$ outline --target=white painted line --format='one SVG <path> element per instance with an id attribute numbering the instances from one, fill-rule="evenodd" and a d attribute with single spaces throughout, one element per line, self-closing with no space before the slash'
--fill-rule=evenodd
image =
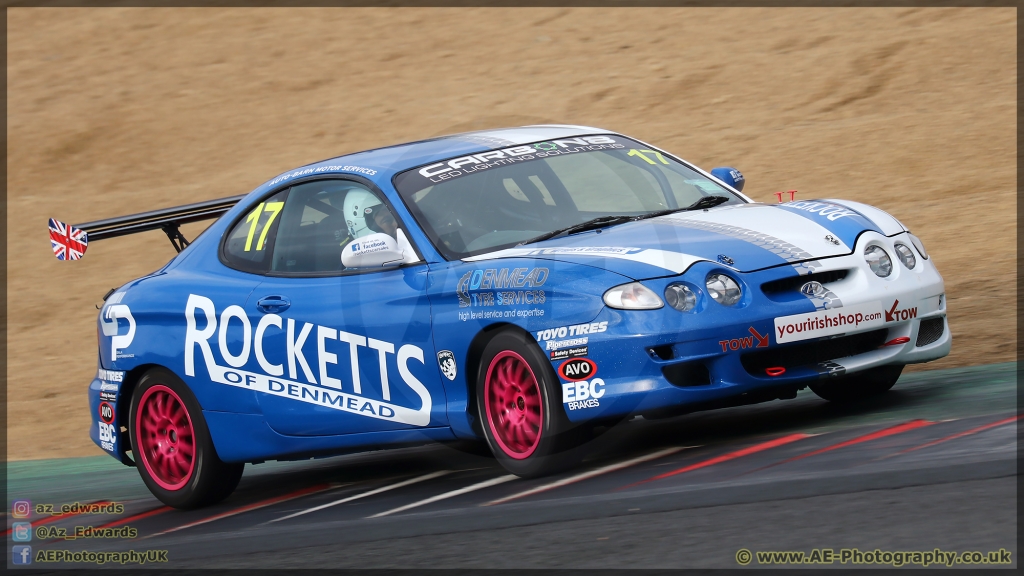
<path id="1" fill-rule="evenodd" d="M 367 518 L 376 518 L 385 516 L 435 502 L 464 494 L 506 482 L 519 478 L 513 474 L 499 477 L 435 496 L 397 508 L 370 516 Z"/>
<path id="2" fill-rule="evenodd" d="M 296 517 L 327 508 L 385 492 L 440 477 L 452 471 L 444 470 L 431 473 L 421 476 L 351 496 L 298 512 L 263 523 L 268 524 Z"/>
<path id="3" fill-rule="evenodd" d="M 264 500 L 235 509 L 231 510 L 197 521 L 173 528 L 157 533 L 139 538 L 140 540 L 163 535 L 185 529 L 201 525 L 218 520 L 265 507 L 302 497 L 338 488 L 342 486 L 331 484 L 326 485 L 320 485 L 309 488 L 303 489 L 280 496 Z"/>
<path id="4" fill-rule="evenodd" d="M 500 498 L 480 505 L 487 506 L 505 503 L 510 501 L 544 492 L 556 488 L 598 476 L 607 473 L 623 469 L 637 464 L 656 459 L 675 453 L 684 449 L 694 448 L 698 446 L 685 446 L 665 449 L 644 456 L 599 468 L 537 487 L 515 494 Z"/>

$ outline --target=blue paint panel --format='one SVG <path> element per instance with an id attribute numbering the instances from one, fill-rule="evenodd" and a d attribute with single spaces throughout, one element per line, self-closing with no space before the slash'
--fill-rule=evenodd
<path id="1" fill-rule="evenodd" d="M 203 413 L 213 437 L 218 440 L 215 445 L 219 457 L 226 462 L 247 462 L 264 460 L 272 455 L 276 459 L 304 459 L 317 455 L 335 455 L 359 450 L 369 446 L 401 445 L 448 441 L 455 440 L 449 427 L 439 427 L 408 430 L 370 432 L 358 434 L 319 436 L 288 436 L 277 433 L 269 427 L 263 418 L 256 415 L 203 411 Z"/>
<path id="2" fill-rule="evenodd" d="M 129 308 L 136 324 L 136 330 L 130 345 L 118 353 L 118 358 L 112 362 L 109 350 L 112 338 L 101 338 L 101 361 L 105 369 L 129 371 L 148 366 L 162 366 L 172 371 L 190 386 L 201 406 L 206 409 L 230 412 L 260 413 L 254 392 L 241 388 L 218 386 L 193 386 L 194 382 L 207 382 L 208 378 L 202 351 L 199 346 L 192 346 L 194 374 L 190 375 L 186 367 L 186 307 L 191 294 L 196 293 L 212 302 L 218 316 L 229 306 L 244 304 L 248 296 L 260 281 L 261 277 L 226 269 L 225 273 L 219 275 L 180 269 L 172 273 L 146 278 L 127 289 L 120 303 Z M 225 342 L 227 349 L 237 351 L 242 348 L 239 330 L 227 330 Z M 215 333 L 206 341 L 214 358 L 221 358 L 219 335 Z M 99 314 L 101 319 L 110 305 L 112 295 Z M 204 319 L 196 323 L 200 330 L 206 326 Z"/>
<path id="3" fill-rule="evenodd" d="M 259 400 L 262 411 L 271 427 L 279 433 L 290 435 L 330 435 L 408 428 L 409 424 L 376 418 L 377 400 L 415 409 L 423 408 L 423 401 L 401 374 L 405 370 L 431 394 L 430 426 L 446 424 L 445 395 L 439 379 L 430 327 L 430 306 L 426 294 L 427 266 L 420 265 L 372 273 L 323 278 L 267 278 L 253 293 L 245 307 L 254 327 L 266 316 L 254 303 L 265 296 L 285 296 L 292 305 L 278 315 L 284 329 L 272 328 L 262 340 L 268 364 L 281 367 L 284 379 L 314 385 L 305 391 L 297 386 L 285 389 L 285 396 L 261 394 Z M 332 355 L 332 362 L 311 366 L 310 379 L 298 365 L 293 373 L 287 357 L 287 324 L 295 322 L 294 332 L 300 333 L 305 323 L 315 325 L 301 350 L 309 361 L 319 358 L 319 332 L 323 326 L 330 333 L 323 340 L 324 353 Z M 346 407 L 357 412 L 340 411 L 329 401 L 325 402 L 319 397 L 324 393 L 332 394 L 339 390 L 347 393 Z M 416 352 L 415 357 L 400 363 L 399 359 L 402 347 Z M 260 367 L 255 360 L 245 369 L 259 373 Z M 335 330 L 346 333 L 344 342 Z M 311 402 L 296 401 L 295 396 Z"/>

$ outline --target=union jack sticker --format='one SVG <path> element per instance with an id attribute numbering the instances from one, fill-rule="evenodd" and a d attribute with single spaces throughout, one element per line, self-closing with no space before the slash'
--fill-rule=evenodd
<path id="1" fill-rule="evenodd" d="M 57 220 L 49 218 L 49 231 L 53 252 L 58 260 L 78 260 L 83 257 L 88 245 L 88 236 L 86 232 Z"/>

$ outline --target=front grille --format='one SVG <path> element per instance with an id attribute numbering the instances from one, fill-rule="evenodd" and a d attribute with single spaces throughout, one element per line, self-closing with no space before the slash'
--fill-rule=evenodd
<path id="1" fill-rule="evenodd" d="M 938 340 L 944 334 L 944 317 L 925 319 L 920 322 L 919 332 L 916 344 L 917 347 L 925 346 Z"/>
<path id="2" fill-rule="evenodd" d="M 875 331 L 790 345 L 773 349 L 743 354 L 741 358 L 741 363 L 747 372 L 756 376 L 764 376 L 766 368 L 779 367 L 791 369 L 796 367 L 814 365 L 818 363 L 861 354 L 876 349 L 885 343 L 888 330 L 883 328 Z"/>
<path id="3" fill-rule="evenodd" d="M 772 294 L 785 292 L 798 291 L 801 286 L 806 283 L 812 281 L 816 281 L 822 284 L 826 284 L 841 280 L 848 275 L 848 270 L 834 270 L 830 271 L 819 272 L 801 276 L 795 276 L 767 282 L 761 285 L 762 291 L 766 294 Z"/>

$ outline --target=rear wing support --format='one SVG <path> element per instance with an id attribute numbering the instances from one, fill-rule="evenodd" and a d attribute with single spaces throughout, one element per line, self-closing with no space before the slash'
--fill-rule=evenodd
<path id="1" fill-rule="evenodd" d="M 162 229 L 167 236 L 178 254 L 191 243 L 183 236 L 183 235 L 180 231 L 178 224 L 175 223 L 171 224 L 163 225 Z"/>

